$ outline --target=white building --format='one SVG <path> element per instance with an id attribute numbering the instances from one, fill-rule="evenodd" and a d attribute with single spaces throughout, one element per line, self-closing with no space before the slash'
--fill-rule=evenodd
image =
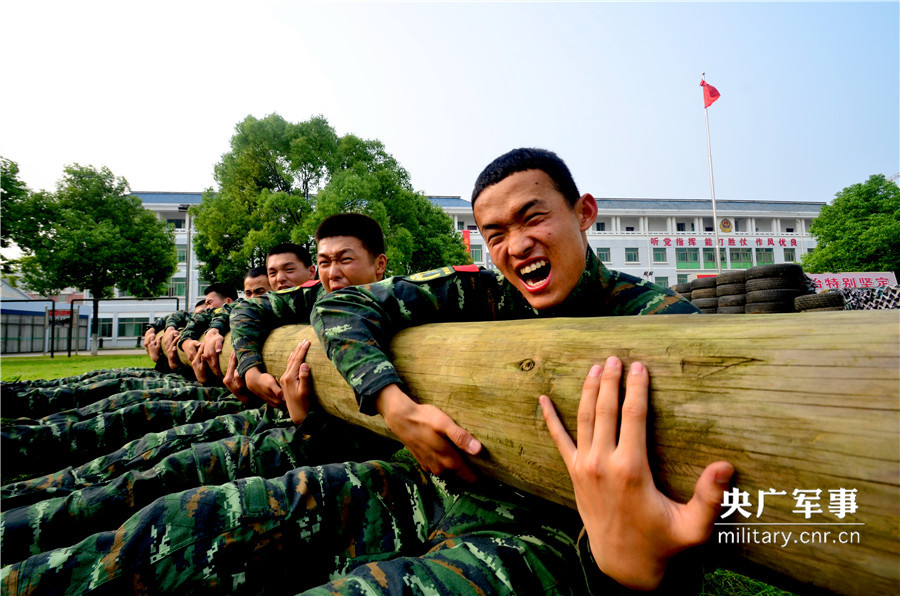
<path id="1" fill-rule="evenodd" d="M 588 233 L 589 244 L 606 266 L 667 286 L 692 279 L 698 275 L 715 274 L 715 241 L 711 202 L 707 200 L 649 199 L 598 199 L 599 212 L 597 222 Z M 824 203 L 773 201 L 719 201 L 717 205 L 721 269 L 745 268 L 766 263 L 799 262 L 801 255 L 815 248 L 815 241 L 808 233 L 811 221 L 817 216 Z M 173 225 L 179 258 L 178 270 L 169 282 L 167 297 L 151 301 L 141 301 L 120 294 L 116 300 L 100 302 L 100 333 L 104 347 L 133 347 L 140 344 L 146 322 L 194 304 L 209 281 L 199 278 L 198 261 L 192 247 L 193 229 L 186 209 L 201 202 L 202 193 L 133 192 L 148 208 Z M 453 217 L 455 228 L 465 235 L 474 263 L 491 268 L 490 256 L 475 223 L 470 203 L 457 196 L 430 196 L 431 201 Z"/>

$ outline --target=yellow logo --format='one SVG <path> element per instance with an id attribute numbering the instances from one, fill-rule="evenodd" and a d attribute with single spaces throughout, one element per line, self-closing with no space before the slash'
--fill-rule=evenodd
<path id="1" fill-rule="evenodd" d="M 731 233 L 733 228 L 732 223 L 729 218 L 723 218 L 720 222 L 720 231 L 724 233 Z"/>

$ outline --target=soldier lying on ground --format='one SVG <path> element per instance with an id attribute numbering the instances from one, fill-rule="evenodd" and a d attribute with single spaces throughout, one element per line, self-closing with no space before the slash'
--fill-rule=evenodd
<path id="1" fill-rule="evenodd" d="M 0 578 L 8 590 L 96 589 L 185 592 L 204 590 L 258 593 L 288 585 L 296 592 L 330 580 L 315 592 L 385 594 L 406 592 L 579 593 L 585 590 L 583 571 L 595 563 L 576 557 L 572 514 L 483 479 L 478 485 L 465 485 L 451 476 L 439 480 L 410 459 L 297 468 L 278 479 L 253 478 L 171 494 L 150 504 L 114 532 L 96 535 L 70 548 L 42 554 L 3 569 Z M 380 349 L 401 326 L 444 320 L 519 318 L 554 315 L 585 316 L 696 312 L 670 292 L 630 276 L 605 270 L 588 249 L 585 233 L 596 217 L 596 204 L 590 195 L 579 196 L 563 163 L 546 152 L 517 151 L 490 165 L 476 185 L 476 217 L 502 275 L 468 268 L 388 280 L 354 292 L 349 288 L 321 298 L 315 320 L 332 358 L 362 397 L 363 411 L 379 411 L 427 468 L 452 469 L 472 475 L 451 443 L 476 453 L 479 443 L 438 409 L 416 404 L 408 396 L 380 395 L 384 388 L 401 382 Z M 595 515 L 584 503 L 597 504 L 599 491 L 588 485 L 579 501 L 599 568 L 625 584 L 654 583 L 665 559 L 675 550 L 696 543 L 707 530 L 708 515 L 679 515 L 685 525 L 656 515 L 674 506 L 654 488 L 646 466 L 612 466 L 609 470 L 612 486 L 610 504 Z M 705 504 L 716 503 L 725 471 L 713 465 L 702 475 L 697 493 Z M 644 464 L 647 456 L 634 449 L 633 441 L 622 440 L 613 459 Z M 294 358 L 288 370 L 299 382 L 282 377 L 285 392 L 300 386 L 308 370 Z M 596 433 L 604 446 L 610 443 L 608 408 L 596 408 L 603 433 Z M 617 522 L 598 535 L 596 522 L 606 516 Z M 606 368 L 608 382 L 621 370 L 611 361 Z M 356 313 L 360 304 L 375 304 L 365 318 Z M 629 391 L 626 401 L 640 401 L 640 394 Z M 498 172 L 498 165 L 511 161 L 513 168 Z M 646 541 L 657 540 L 666 548 L 660 551 Z M 634 435 L 635 425 L 628 424 L 622 432 Z M 607 396 L 610 383 L 601 382 L 601 391 Z M 387 365 L 394 376 L 379 373 Z M 654 514 L 634 520 L 644 510 Z"/>
<path id="2" fill-rule="evenodd" d="M 144 345 L 152 361 L 158 363 L 162 351 L 161 344 L 162 334 L 165 330 L 167 320 L 170 315 L 158 317 L 155 321 L 148 323 L 144 336 Z M 199 299 L 195 304 L 193 311 L 194 315 L 206 309 L 205 296 Z"/>

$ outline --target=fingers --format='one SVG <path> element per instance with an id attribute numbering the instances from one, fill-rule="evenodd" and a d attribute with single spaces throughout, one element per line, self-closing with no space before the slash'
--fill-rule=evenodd
<path id="1" fill-rule="evenodd" d="M 688 514 L 686 518 L 690 521 L 690 525 L 686 530 L 686 535 L 681 538 L 689 545 L 700 544 L 709 538 L 715 521 L 720 511 L 724 492 L 728 490 L 730 480 L 734 472 L 734 467 L 729 462 L 719 461 L 711 464 L 706 467 L 697 482 L 694 495 L 687 505 Z"/>
<path id="2" fill-rule="evenodd" d="M 592 445 L 595 425 L 595 409 L 597 405 L 598 388 L 600 387 L 600 379 L 603 368 L 599 364 L 595 364 L 591 368 L 584 382 L 581 397 L 579 404 L 577 418 L 577 445 L 588 448 Z"/>
<path id="3" fill-rule="evenodd" d="M 447 415 L 443 432 L 458 448 L 471 455 L 477 454 L 481 449 L 481 443 L 472 435 L 467 431 L 458 425 Z"/>
<path id="4" fill-rule="evenodd" d="M 296 378 L 299 376 L 300 366 L 304 361 L 310 345 L 309 340 L 304 339 L 297 345 L 290 355 L 287 364 L 284 376 L 290 379 Z"/>
<path id="5" fill-rule="evenodd" d="M 541 395 L 539 400 L 544 418 L 551 436 L 567 467 L 570 467 L 574 459 L 576 448 L 574 443 L 560 420 L 550 399 L 545 395 Z"/>
<path id="6" fill-rule="evenodd" d="M 646 435 L 648 404 L 649 376 L 645 367 L 639 362 L 633 362 L 626 383 L 626 393 L 622 408 L 622 419 L 619 446 L 629 450 L 642 460 L 646 461 Z"/>

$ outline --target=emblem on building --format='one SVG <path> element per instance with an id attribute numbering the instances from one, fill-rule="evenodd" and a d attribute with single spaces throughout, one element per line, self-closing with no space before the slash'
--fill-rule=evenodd
<path id="1" fill-rule="evenodd" d="M 729 218 L 723 218 L 720 222 L 720 231 L 723 233 L 731 233 L 733 228 L 732 223 Z"/>

